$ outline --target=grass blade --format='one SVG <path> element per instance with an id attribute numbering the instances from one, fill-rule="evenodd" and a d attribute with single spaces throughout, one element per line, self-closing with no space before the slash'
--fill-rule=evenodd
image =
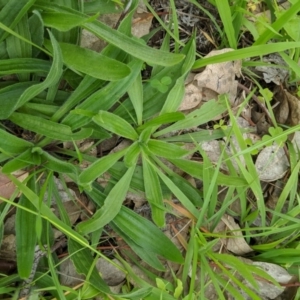
<path id="1" fill-rule="evenodd" d="M 266 29 L 264 33 L 260 35 L 260 36 L 255 42 L 253 45 L 254 46 L 258 45 L 267 46 L 266 43 L 275 36 L 274 30 L 276 33 L 277 32 L 281 29 L 282 29 L 284 25 L 298 13 L 300 9 L 300 2 L 294 2 L 289 9 L 284 12 L 271 26 L 273 30 L 267 29 Z M 294 47 L 293 46 L 289 48 L 294 48 L 298 47 L 300 46 L 296 46 Z M 273 51 L 277 53 L 277 50 Z M 278 45 L 278 43 L 275 44 Z M 273 46 L 275 46 L 274 43 Z"/>
<path id="2" fill-rule="evenodd" d="M 205 58 L 200 59 L 195 61 L 195 64 L 193 65 L 193 69 L 198 69 L 210 64 L 214 64 L 229 61 L 248 58 L 257 56 L 260 57 L 260 56 L 272 53 L 279 52 L 294 48 L 300 48 L 300 42 L 277 42 L 279 43 L 270 44 L 258 45 L 232 51 L 211 57 Z"/>
<path id="3" fill-rule="evenodd" d="M 237 48 L 237 44 L 235 34 L 235 30 L 233 26 L 231 11 L 230 5 L 228 0 L 215 0 L 216 6 L 218 10 L 219 14 L 221 18 L 228 41 L 231 48 L 235 49 Z"/>

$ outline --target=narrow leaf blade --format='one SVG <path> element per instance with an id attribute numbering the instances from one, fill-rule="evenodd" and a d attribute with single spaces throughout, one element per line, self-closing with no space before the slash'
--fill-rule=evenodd
<path id="1" fill-rule="evenodd" d="M 16 244 L 17 260 L 18 272 L 21 278 L 29 278 L 32 268 L 34 259 L 35 249 L 37 238 L 36 230 L 35 226 L 37 217 L 35 213 L 36 209 L 32 203 L 25 197 L 27 196 L 22 195 L 19 201 L 19 206 L 16 213 Z M 33 176 L 29 181 L 28 185 L 31 189 L 35 190 L 35 180 Z M 32 211 L 33 213 L 29 212 Z"/>
<path id="2" fill-rule="evenodd" d="M 179 158 L 188 154 L 190 152 L 189 151 L 180 147 L 175 144 L 157 140 L 150 139 L 147 144 L 148 148 L 151 152 L 157 156 L 168 158 Z"/>
<path id="3" fill-rule="evenodd" d="M 116 60 L 110 58 L 94 51 L 74 45 L 66 43 L 59 43 L 60 48 L 62 53 L 63 61 L 69 68 L 77 70 L 83 73 L 91 76 L 95 78 L 110 81 L 116 81 L 128 76 L 130 72 L 130 68 L 126 65 Z M 53 48 L 49 42 L 45 39 L 44 44 L 49 51 L 53 52 Z"/>
<path id="4" fill-rule="evenodd" d="M 128 149 L 123 150 L 103 157 L 99 159 L 93 163 L 80 174 L 79 179 L 79 183 L 84 186 L 84 185 L 91 184 L 95 179 L 99 177 L 106 171 L 112 167 L 120 158 L 124 156 L 127 150 Z"/>
<path id="5" fill-rule="evenodd" d="M 146 197 L 151 207 L 153 221 L 160 227 L 163 227 L 165 224 L 165 213 L 161 188 L 158 176 L 152 166 L 148 161 L 147 156 L 143 153 L 142 157 L 143 167 L 143 174 L 145 185 L 144 184 Z"/>
<path id="6" fill-rule="evenodd" d="M 120 117 L 112 113 L 105 111 L 100 111 L 97 115 L 92 118 L 93 121 L 100 126 L 101 126 L 107 130 L 112 132 L 116 134 L 132 140 L 136 140 L 138 139 L 138 135 L 131 125 L 126 121 Z"/>
<path id="7" fill-rule="evenodd" d="M 102 207 L 96 212 L 92 218 L 77 225 L 78 231 L 86 234 L 96 230 L 102 228 L 111 221 L 112 221 L 119 212 L 128 191 L 132 176 L 136 166 L 132 166 L 134 167 L 129 168 L 122 178 L 118 182 L 111 190 L 106 198 Z"/>
<path id="8" fill-rule="evenodd" d="M 112 29 L 108 26 L 96 20 L 91 22 L 82 24 L 82 27 L 89 31 L 93 33 L 98 37 L 105 40 L 109 43 L 119 48 L 133 56 L 152 65 L 172 66 L 178 63 L 184 59 L 184 55 L 180 54 L 173 54 L 163 51 L 151 48 L 134 38 L 131 38 L 120 32 Z M 84 14 L 65 8 L 61 6 L 56 6 L 52 4 L 51 6 L 38 4 L 38 6 L 46 11 L 53 11 L 70 14 L 75 14 L 79 20 L 85 21 L 86 17 Z M 44 24 L 50 27 L 56 28 L 59 30 L 61 29 L 55 21 L 56 20 L 48 20 L 48 23 Z"/>
<path id="9" fill-rule="evenodd" d="M 92 133 L 92 129 L 82 128 L 79 132 L 73 133 L 69 126 L 50 121 L 40 117 L 15 112 L 8 118 L 13 122 L 21 127 L 36 133 L 43 135 L 52 139 L 59 140 L 63 141 L 78 140 L 89 137 Z"/>

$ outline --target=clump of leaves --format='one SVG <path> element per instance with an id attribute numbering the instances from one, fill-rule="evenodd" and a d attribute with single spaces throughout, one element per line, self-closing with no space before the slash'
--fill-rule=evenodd
<path id="1" fill-rule="evenodd" d="M 165 214 L 169 211 L 164 201 L 173 195 L 180 201 L 191 217 L 201 223 L 208 217 L 215 222 L 220 215 L 214 216 L 217 203 L 217 185 L 231 187 L 228 199 L 236 191 L 241 195 L 249 184 L 257 187 L 246 169 L 244 173 L 248 180 L 232 171 L 226 175 L 215 171 L 209 163 L 189 160 L 188 156 L 197 149 L 197 143 L 212 139 L 215 133 L 219 137 L 225 136 L 223 122 L 215 132 L 202 131 L 180 135 L 182 131 L 204 124 L 227 110 L 226 102 L 220 99 L 207 102 L 200 108 L 186 115 L 178 112 L 185 90 L 185 78 L 192 68 L 209 63 L 209 59 L 195 61 L 195 44 L 194 37 L 176 54 L 169 53 L 169 38 L 167 34 L 161 49 L 153 49 L 131 35 L 131 23 L 138 1 L 133 0 L 131 7 L 117 29 L 112 29 L 97 20 L 97 13 L 114 11 L 115 3 L 105 1 L 83 3 L 70 0 L 47 3 L 43 1 L 22 1 L 10 0 L 6 3 L 1 2 L 0 45 L 0 91 L 2 108 L 0 112 L 0 159 L 2 170 L 11 180 L 22 195 L 17 199 L 17 192 L 1 204 L 1 220 L 3 221 L 12 205 L 17 207 L 16 230 L 17 273 L 0 279 L 0 286 L 5 286 L 4 293 L 12 293 L 16 290 L 10 284 L 23 281 L 28 284 L 35 282 L 38 287 L 44 287 L 56 298 L 65 299 L 65 288 L 60 286 L 54 264 L 56 257 L 51 251 L 54 244 L 53 228 L 57 229 L 67 237 L 69 254 L 78 272 L 86 275 L 86 283 L 81 291 L 74 290 L 68 299 L 73 299 L 91 291 L 95 295 L 112 295 L 110 289 L 94 267 L 95 257 L 104 255 L 96 249 L 104 226 L 109 225 L 144 262 L 157 270 L 166 270 L 161 258 L 178 263 L 184 263 L 183 256 L 171 240 L 164 235 L 159 228 L 165 226 Z M 72 227 L 69 216 L 61 204 L 55 183 L 55 177 L 68 178 L 98 207 L 93 217 Z M 64 147 L 64 142 L 73 142 L 90 138 L 99 143 L 109 139 L 113 134 L 128 142 L 129 146 L 114 153 L 97 157 L 80 152 L 78 148 L 71 150 Z M 181 281 L 177 279 L 176 288 L 165 287 L 158 279 L 156 288 L 140 282 L 141 289 L 121 296 L 126 299 L 149 297 L 178 298 L 182 292 Z M 122 204 L 128 191 L 144 192 L 151 208 L 152 222 L 144 218 Z M 78 46 L 81 29 L 85 29 L 109 43 L 100 54 Z M 204 196 L 186 180 L 175 172 L 176 168 L 198 179 L 213 183 L 210 187 L 206 184 Z M 47 254 L 47 260 L 43 262 L 49 273 L 34 272 L 37 265 L 35 248 L 38 244 Z M 152 67 L 152 76 L 147 82 L 142 82 L 141 73 L 145 63 Z M 19 169 L 28 172 L 27 179 L 23 183 L 10 174 Z M 226 33 L 231 46 L 237 46 L 230 24 L 226 24 Z M 109 181 L 104 188 L 96 180 L 107 173 L 111 174 Z M 59 210 L 59 217 L 51 210 L 52 195 L 56 200 Z M 92 164 L 83 170 L 75 162 L 85 159 Z M 235 59 L 250 56 L 248 51 L 235 52 Z M 262 54 L 259 48 L 254 50 L 253 55 Z M 222 18 L 230 13 L 226 6 Z M 265 53 L 272 51 L 264 44 Z M 198 251 L 195 251 L 195 267 Z M 226 59 L 233 58 L 229 52 Z M 280 50 L 288 49 L 286 44 Z M 188 264 L 184 275 L 186 280 Z M 195 146 L 192 150 L 187 144 Z"/>
<path id="2" fill-rule="evenodd" d="M 49 250 L 54 244 L 51 226 L 58 229 L 68 237 L 68 250 L 78 272 L 86 275 L 89 282 L 99 293 L 111 293 L 93 266 L 93 253 L 102 256 L 94 246 L 90 246 L 89 240 L 98 241 L 104 225 L 109 224 L 144 261 L 159 270 L 165 269 L 157 256 L 180 263 L 184 262 L 182 255 L 170 240 L 152 223 L 122 205 L 128 189 L 144 191 L 151 207 L 153 220 L 159 227 L 164 226 L 166 209 L 163 199 L 171 192 L 195 215 L 202 199 L 196 190 L 165 165 L 164 158 L 176 165 L 186 164 L 190 172 L 202 177 L 201 164 L 196 171 L 194 163 L 183 158 L 190 152 L 184 148 L 180 138 L 175 142 L 162 138 L 166 133 L 200 125 L 224 111 L 226 107 L 224 103 L 212 102 L 195 112 L 186 116 L 176 111 L 180 104 L 184 93 L 184 81 L 194 62 L 195 46 L 193 38 L 183 49 L 180 54 L 172 54 L 163 49 L 159 50 L 152 49 L 130 36 L 131 20 L 138 1 L 133 1 L 131 8 L 117 30 L 111 29 L 96 19 L 85 14 L 85 10 L 91 14 L 92 4 L 82 5 L 74 1 L 66 1 L 64 6 L 55 1 L 50 4 L 40 1 L 18 1 L 10 0 L 2 7 L 0 73 L 3 79 L 0 88 L 2 107 L 0 114 L 1 125 L 0 134 L 2 142 L 0 146 L 2 172 L 8 175 L 22 194 L 20 201 L 15 202 L 16 195 L 2 204 L 2 220 L 8 207 L 17 205 L 16 233 L 18 276 L 11 279 L 17 281 L 34 277 L 36 245 L 47 245 Z M 68 216 L 61 204 L 59 218 L 50 210 L 50 202 L 43 201 L 46 191 L 49 199 L 57 192 L 53 179 L 56 175 L 69 177 L 99 207 L 92 218 L 77 225 L 73 230 Z M 113 154 L 97 158 L 62 147 L 64 142 L 92 138 L 100 142 L 109 138 L 113 133 L 132 142 L 129 147 Z M 100 53 L 81 48 L 77 45 L 82 27 L 108 42 L 108 46 Z M 50 293 L 63 300 L 63 291 L 55 279 L 51 253 L 48 253 L 48 267 L 52 276 L 44 277 L 58 288 Z M 153 67 L 153 75 L 149 82 L 143 83 L 140 74 L 145 62 Z M 109 188 L 104 189 L 94 181 L 106 172 L 112 173 Z M 22 183 L 10 174 L 21 169 L 29 172 L 26 181 Z M 79 159 L 83 157 L 93 163 L 83 171 L 74 163 L 74 159 Z M 219 179 L 221 184 L 232 184 L 225 175 Z M 2 279 L 8 285 L 11 281 L 9 276 Z M 127 94 L 127 99 L 120 101 Z M 30 139 L 24 134 L 29 133 Z"/>

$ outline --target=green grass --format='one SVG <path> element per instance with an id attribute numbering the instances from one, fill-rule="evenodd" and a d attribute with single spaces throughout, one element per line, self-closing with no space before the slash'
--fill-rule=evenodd
<path id="1" fill-rule="evenodd" d="M 261 268 L 239 259 L 236 254 L 227 251 L 226 246 L 216 249 L 218 243 L 227 239 L 243 238 L 253 249 L 250 257 L 252 261 L 269 262 L 283 267 L 299 278 L 299 240 L 300 236 L 298 178 L 300 164 L 298 150 L 288 139 L 300 126 L 287 126 L 276 122 L 272 109 L 272 103 L 264 103 L 272 119 L 272 130 L 261 141 L 249 146 L 237 122 L 237 118 L 252 100 L 250 95 L 235 109 L 231 109 L 227 95 L 221 95 L 189 113 L 178 112 L 185 90 L 185 80 L 190 72 L 210 64 L 243 59 L 243 74 L 252 75 L 250 64 L 259 64 L 263 55 L 278 53 L 287 64 L 290 74 L 285 83 L 288 87 L 300 81 L 298 64 L 300 43 L 299 22 L 300 3 L 296 1 L 283 12 L 269 1 L 265 1 L 268 7 L 272 7 L 273 21 L 259 20 L 252 24 L 246 17 L 252 15 L 244 0 L 226 1 L 210 0 L 219 21 L 211 20 L 218 35 L 217 42 L 219 49 L 231 47 L 233 51 L 203 59 L 196 50 L 195 31 L 185 45 L 180 39 L 180 21 L 176 12 L 176 1 L 170 1 L 170 24 L 166 24 L 146 0 L 146 5 L 160 24 L 166 35 L 159 50 L 147 45 L 152 33 L 140 39 L 131 36 L 131 22 L 139 1 L 133 0 L 118 29 L 113 29 L 97 20 L 98 14 L 122 11 L 123 5 L 117 1 L 97 0 L 90 2 L 68 0 L 51 2 L 10 0 L 0 2 L 0 161 L 1 171 L 17 188 L 8 198 L 2 195 L 4 188 L 0 185 L 0 243 L 4 238 L 4 222 L 12 211 L 16 211 L 15 236 L 17 270 L 11 274 L 0 274 L 0 294 L 5 298 L 17 299 L 20 291 L 24 291 L 22 284 L 29 283 L 39 299 L 90 299 L 99 295 L 106 299 L 206 299 L 212 290 L 218 299 L 226 299 L 229 294 L 235 299 L 244 299 L 240 291 L 253 299 L 260 299 L 258 281 L 269 282 L 278 287 L 279 283 Z M 255 166 L 255 151 L 259 152 L 272 142 L 280 144 L 289 155 L 290 166 L 273 209 L 266 205 L 266 194 Z M 101 257 L 114 264 L 101 250 L 103 237 L 107 234 L 108 228 L 127 245 L 127 249 L 115 250 L 114 255 L 122 264 L 115 266 L 127 275 L 120 294 L 113 294 L 95 267 L 97 259 Z M 76 190 L 90 200 L 97 209 L 92 215 L 73 225 L 63 203 L 56 182 L 56 177 L 61 180 L 65 192 L 69 193 L 67 179 Z M 61 285 L 59 280 L 60 262 L 55 251 L 54 228 L 63 233 L 67 240 L 64 250 L 75 266 L 77 273 L 85 275 L 85 282 L 73 288 Z M 98 145 L 116 135 L 130 144 L 115 152 L 96 157 L 81 149 L 77 141 L 92 140 Z M 173 239 L 166 236 L 161 229 L 166 226 L 167 214 L 174 211 L 185 216 L 189 223 L 189 233 L 186 238 L 178 231 L 177 238 L 184 251 L 178 250 Z M 152 222 L 123 204 L 128 192 L 143 196 L 151 209 Z M 99 53 L 79 47 L 82 28 L 89 31 L 107 42 L 107 46 Z M 200 146 L 204 142 L 221 138 L 225 140 L 218 161 L 213 163 Z M 239 220 L 239 228 L 215 232 L 216 227 L 227 214 Z M 252 34 L 253 42 L 242 49 L 241 42 L 246 31 Z M 253 87 L 253 94 L 260 96 L 265 93 L 257 78 L 252 78 L 258 92 Z M 213 14 L 194 0 L 189 2 L 213 19 Z M 236 140 L 235 148 L 230 155 L 225 150 L 233 136 Z M 152 67 L 151 75 L 145 81 L 141 74 L 145 67 Z M 36 246 L 44 253 L 36 270 Z M 29 175 L 23 180 L 13 174 L 21 169 Z M 136 274 L 133 265 L 149 279 L 144 279 Z M 57 205 L 57 214 L 52 209 L 52 197 Z M 222 114 L 226 116 L 218 123 L 213 120 Z M 240 208 L 239 214 L 231 208 L 236 203 Z M 98 178 L 107 180 L 105 186 L 99 183 Z M 25 132 L 31 132 L 31 139 L 25 139 Z M 196 132 L 190 130 L 201 126 L 202 131 Z M 190 182 L 201 182 L 200 189 Z M 87 168 L 80 167 L 83 161 L 88 162 Z M 180 204 L 170 202 L 175 197 Z M 65 142 L 74 146 L 66 149 Z M 221 171 L 224 163 L 228 171 Z M 178 273 L 176 265 L 181 265 Z"/>

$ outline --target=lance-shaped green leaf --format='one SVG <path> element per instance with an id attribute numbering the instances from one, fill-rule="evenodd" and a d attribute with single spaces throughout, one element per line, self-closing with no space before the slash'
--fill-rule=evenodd
<path id="1" fill-rule="evenodd" d="M 93 112 L 97 112 L 100 110 L 107 110 L 113 106 L 126 92 L 128 88 L 139 74 L 142 66 L 142 62 L 138 60 L 132 60 L 128 65 L 131 69 L 131 73 L 126 77 L 123 80 L 111 82 L 104 87 L 100 89 L 98 89 L 90 96 L 80 104 L 76 108 L 81 109 L 88 110 Z M 80 128 L 91 121 L 89 117 L 71 114 L 69 114 L 62 122 L 69 125 L 74 129 Z M 76 101 L 80 101 L 83 99 L 78 97 Z M 77 94 L 75 89 L 75 93 Z M 65 111 L 68 112 L 68 110 Z"/>
<path id="2" fill-rule="evenodd" d="M 5 42 L 3 41 L 4 42 L 0 42 L 0 59 L 3 60 L 8 58 L 8 55 Z"/>
<path id="3" fill-rule="evenodd" d="M 124 156 L 128 149 L 124 149 L 120 151 L 103 157 L 94 162 L 79 175 L 79 184 L 84 186 L 85 185 L 92 183 L 95 179 L 99 177 L 106 171 L 112 167 L 120 158 Z"/>
<path id="4" fill-rule="evenodd" d="M 170 112 L 172 113 L 168 113 L 162 114 L 145 123 L 141 126 L 139 126 L 138 130 L 140 131 L 148 127 L 154 127 L 159 126 L 165 124 L 176 122 L 180 120 L 186 119 L 183 113 L 179 112 Z"/>
<path id="5" fill-rule="evenodd" d="M 6 5 L 1 9 L 0 13 L 0 17 L 1 23 L 2 23 L 8 27 L 13 28 L 21 19 L 27 12 L 29 8 L 33 5 L 36 0 L 8 0 L 10 1 L 6 1 Z M 3 41 L 8 34 L 8 33 L 3 30 L 0 30 L 0 41 Z"/>
<path id="6" fill-rule="evenodd" d="M 128 168 L 136 164 L 137 160 L 141 150 L 140 147 L 139 143 L 140 142 L 136 141 L 128 148 L 124 158 L 124 162 L 126 166 Z"/>
<path id="7" fill-rule="evenodd" d="M 41 48 L 43 44 L 44 38 L 44 25 L 39 13 L 36 9 L 28 20 L 29 24 L 29 27 L 31 38 L 32 43 L 39 46 Z M 37 57 L 37 56 L 41 51 L 39 48 L 33 47 L 32 48 L 32 57 Z"/>
<path id="8" fill-rule="evenodd" d="M 40 117 L 15 112 L 8 118 L 13 122 L 21 127 L 36 133 L 43 135 L 52 139 L 64 141 L 77 140 L 83 139 L 89 137 L 92 133 L 92 129 L 86 128 L 82 128 L 79 132 L 73 133 L 69 126 L 53 122 Z"/>
<path id="9" fill-rule="evenodd" d="M 18 170 L 23 169 L 31 165 L 37 166 L 40 165 L 41 161 L 40 155 L 36 153 L 32 153 L 32 149 L 28 149 L 16 157 L 10 160 L 3 166 L 2 171 L 3 173 L 10 174 Z"/>
<path id="10" fill-rule="evenodd" d="M 172 112 L 177 110 L 181 103 L 185 94 L 185 76 L 180 76 L 176 81 L 176 83 L 173 87 L 168 94 L 166 101 L 160 113 L 161 114 L 168 112 Z"/>
<path id="11" fill-rule="evenodd" d="M 130 69 L 127 65 L 116 60 L 110 58 L 94 51 L 71 44 L 65 43 L 59 43 L 60 48 L 62 53 L 64 63 L 70 68 L 91 76 L 95 78 L 101 79 L 109 81 L 116 81 L 121 79 L 129 75 Z M 53 52 L 53 48 L 49 41 L 45 40 L 44 43 L 45 47 L 51 52 Z"/>
<path id="12" fill-rule="evenodd" d="M 183 258 L 180 252 L 174 244 L 164 235 L 162 231 L 158 229 L 156 225 L 124 206 L 122 206 L 121 210 L 111 223 L 111 225 L 117 228 L 120 233 L 120 236 L 126 235 L 128 237 L 126 241 L 129 245 L 130 240 L 131 240 L 138 245 L 144 249 L 144 251 L 149 251 L 175 262 L 181 263 L 183 262 Z M 94 201 L 100 205 L 104 204 L 102 203 L 105 196 L 99 189 L 99 184 L 94 183 L 92 191 L 87 191 L 87 193 Z"/>
<path id="13" fill-rule="evenodd" d="M 37 211 L 34 205 L 22 194 L 19 201 L 19 206 L 16 213 L 16 246 L 17 262 L 18 272 L 21 278 L 28 278 L 31 272 L 34 259 L 35 249 L 36 244 L 37 240 L 36 227 L 36 213 Z M 28 185 L 34 192 L 36 189 L 36 185 L 34 176 L 28 181 Z"/>
<path id="14" fill-rule="evenodd" d="M 0 75 L 19 73 L 48 73 L 50 69 L 51 65 L 52 64 L 48 61 L 43 60 L 34 58 L 17 58 L 13 59 L 8 59 L 0 60 Z"/>
<path id="15" fill-rule="evenodd" d="M 1 139 L 0 147 L 0 151 L 4 153 L 7 153 L 11 155 L 22 153 L 33 146 L 34 145 L 30 142 L 26 141 L 23 139 L 17 137 L 1 129 L 0 130 L 0 141 Z"/>
<path id="16" fill-rule="evenodd" d="M 120 236 L 126 235 L 129 236 L 127 240 L 131 240 L 142 248 L 146 251 L 152 252 L 165 258 L 169 260 L 181 263 L 184 261 L 180 252 L 176 247 L 162 232 L 156 225 L 125 207 L 122 207 L 122 209 L 112 222 L 112 224 L 118 228 L 119 232 L 124 233 Z"/>
<path id="17" fill-rule="evenodd" d="M 156 253 L 153 252 L 148 249 L 145 252 L 145 248 L 139 245 L 130 238 L 124 231 L 120 231 L 118 227 L 111 223 L 110 225 L 114 231 L 115 232 L 120 236 L 123 238 L 126 243 L 142 260 L 142 261 L 146 263 L 152 267 L 157 270 L 164 271 L 165 271 L 165 268 L 161 262 L 158 258 Z"/>
<path id="18" fill-rule="evenodd" d="M 51 155 L 42 149 L 38 147 L 34 147 L 32 150 L 33 153 L 38 152 L 41 157 L 41 164 L 48 169 L 62 174 L 65 173 L 70 173 L 75 175 L 77 174 L 77 170 L 75 166 L 73 164 L 66 162 Z"/>
<path id="19" fill-rule="evenodd" d="M 148 148 L 151 152 L 157 156 L 168 158 L 179 158 L 188 154 L 190 152 L 189 151 L 180 147 L 175 144 L 157 140 L 150 139 L 147 144 Z"/>
<path id="20" fill-rule="evenodd" d="M 106 25 L 98 21 L 93 22 L 84 24 L 83 27 L 87 30 L 93 33 L 97 36 L 118 47 L 133 56 L 148 63 L 148 64 L 153 65 L 171 66 L 176 64 L 182 61 L 185 55 L 179 54 L 173 54 L 164 51 L 151 48 L 144 44 L 133 38 L 129 38 L 121 33 L 117 31 L 113 30 Z"/>
<path id="21" fill-rule="evenodd" d="M 89 31 L 93 33 L 98 37 L 119 48 L 131 55 L 152 65 L 172 66 L 178 63 L 184 59 L 184 55 L 180 54 L 172 54 L 168 52 L 155 49 L 149 47 L 138 40 L 134 38 L 129 37 L 122 33 L 116 30 L 112 29 L 108 26 L 96 20 L 95 21 L 83 24 L 82 27 Z M 70 14 L 75 14 L 77 17 L 77 21 L 80 20 L 84 21 L 87 16 L 83 14 L 74 10 L 64 8 L 64 7 L 53 4 L 51 6 L 41 3 L 39 3 L 35 6 L 47 12 L 51 11 Z M 61 24 L 57 23 L 55 18 L 49 18 L 45 20 L 45 25 L 51 27 L 61 30 Z M 74 23 L 74 27 L 78 25 Z"/>
<path id="22" fill-rule="evenodd" d="M 62 54 L 59 46 L 53 34 L 49 31 L 50 36 L 53 49 L 53 60 L 52 65 L 48 74 L 45 80 L 42 82 L 38 84 L 32 86 L 27 89 L 21 96 L 18 101 L 20 106 L 21 105 L 22 105 L 41 93 L 41 92 L 50 87 L 56 84 L 60 79 L 63 71 L 63 67 Z"/>
<path id="23" fill-rule="evenodd" d="M 141 74 L 139 74 L 136 79 L 131 86 L 130 86 L 128 90 L 128 94 L 132 103 L 133 107 L 134 107 L 137 119 L 137 124 L 140 125 L 142 124 L 143 108 L 143 88 Z"/>
<path id="24" fill-rule="evenodd" d="M 11 113 L 19 107 L 18 103 L 18 99 L 27 88 L 35 84 L 35 82 L 22 82 L 20 83 L 16 83 L 0 89 L 1 106 L 0 113 L 0 119 L 7 119 L 11 114 Z"/>
<path id="25" fill-rule="evenodd" d="M 51 117 L 56 111 L 60 109 L 60 107 L 59 105 L 55 105 L 36 103 L 31 103 L 29 102 L 25 104 L 19 110 L 19 112 L 24 112 L 28 114 L 44 116 Z"/>
<path id="26" fill-rule="evenodd" d="M 130 167 L 124 175 L 111 190 L 107 196 L 102 207 L 94 214 L 92 218 L 77 225 L 78 231 L 86 234 L 96 230 L 102 228 L 111 221 L 112 221 L 119 212 L 122 206 L 122 204 L 125 198 L 130 185 L 131 179 L 135 169 L 135 166 Z"/>
<path id="27" fill-rule="evenodd" d="M 53 24 L 54 21 L 55 23 L 55 28 L 63 32 L 68 31 L 75 27 L 79 26 L 87 22 L 88 22 L 92 21 L 94 17 L 90 18 L 78 18 L 78 16 L 73 14 L 68 13 L 48 12 L 43 12 L 42 15 L 43 20 L 46 25 L 49 24 Z"/>
<path id="28" fill-rule="evenodd" d="M 140 134 L 139 137 L 139 142 L 142 144 L 147 144 L 153 132 L 156 128 L 150 127 L 145 128 Z"/>
<path id="29" fill-rule="evenodd" d="M 130 124 L 122 118 L 112 113 L 105 111 L 100 111 L 97 115 L 92 118 L 93 121 L 100 126 L 111 132 L 123 137 L 133 140 L 137 140 L 138 138 L 138 134 Z"/>
<path id="30" fill-rule="evenodd" d="M 169 159 L 169 161 L 182 170 L 187 173 L 194 177 L 199 179 L 203 179 L 203 165 L 200 163 L 195 161 L 191 161 L 184 159 Z M 221 185 L 230 186 L 248 186 L 247 181 L 243 178 L 230 176 L 220 173 L 219 173 L 216 180 L 217 184 Z M 208 169 L 204 171 L 209 173 L 210 178 L 214 177 L 213 176 L 214 170 L 213 170 Z"/>
<path id="31" fill-rule="evenodd" d="M 186 76 L 191 70 L 195 61 L 196 53 L 196 46 L 195 35 L 194 33 L 192 37 L 189 41 L 185 46 L 183 49 L 183 53 L 186 53 L 186 57 L 182 65 L 182 76 Z M 193 32 L 196 33 L 196 32 L 197 31 Z"/>
<path id="32" fill-rule="evenodd" d="M 227 130 L 219 129 L 215 129 L 217 130 L 201 130 L 197 132 L 195 132 L 174 136 L 161 138 L 161 140 L 173 142 L 180 142 L 189 143 L 202 142 L 219 139 L 222 138 L 228 134 Z"/>
<path id="33" fill-rule="evenodd" d="M 158 176 L 152 166 L 148 161 L 148 157 L 143 153 L 142 157 L 143 167 L 144 186 L 145 190 L 146 198 L 151 206 L 152 218 L 155 223 L 160 227 L 163 227 L 165 224 L 165 211 L 163 201 L 163 197 L 159 180 Z"/>
<path id="34" fill-rule="evenodd" d="M 203 124 L 211 120 L 215 117 L 223 113 L 227 109 L 225 101 L 219 101 L 217 102 L 213 100 L 209 100 L 211 101 L 206 102 L 201 108 L 194 111 L 187 115 L 184 120 L 179 121 L 173 124 L 168 127 L 161 130 L 153 135 L 154 136 L 156 137 L 162 135 L 171 131 L 178 130 L 186 129 Z"/>
<path id="35" fill-rule="evenodd" d="M 28 58 L 32 57 L 32 45 L 16 37 L 17 36 L 9 35 L 6 40 L 6 44 L 7 52 L 10 58 L 22 58 L 20 57 Z M 29 40 L 31 39 L 28 22 L 28 17 L 26 13 L 21 19 L 14 29 L 16 33 L 20 35 L 26 39 Z M 23 82 L 31 80 L 30 79 L 30 74 L 26 74 L 22 73 L 21 74 L 17 74 L 19 81 L 23 81 Z"/>

